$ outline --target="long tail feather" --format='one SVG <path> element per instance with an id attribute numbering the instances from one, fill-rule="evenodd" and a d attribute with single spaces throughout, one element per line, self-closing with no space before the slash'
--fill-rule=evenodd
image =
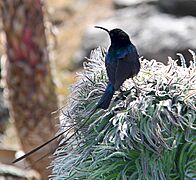
<path id="1" fill-rule="evenodd" d="M 14 160 L 12 163 L 15 163 L 22 160 L 23 159 L 29 156 L 40 149 L 53 141 L 64 134 L 65 133 L 69 131 L 75 127 L 73 126 L 69 128 L 52 138 L 46 142 L 30 151 L 22 156 Z M 68 141 L 74 136 L 76 135 L 74 134 L 77 134 L 80 129 L 83 128 L 90 118 L 96 111 L 98 109 L 97 105 L 90 113 L 88 117 L 81 125 L 82 126 L 79 126 L 73 134 L 62 143 L 64 144 Z"/>
<path id="2" fill-rule="evenodd" d="M 76 135 L 81 128 L 83 128 L 90 118 L 96 111 L 96 110 L 100 108 L 102 109 L 106 109 L 108 108 L 114 93 L 114 88 L 112 84 L 110 83 L 109 83 L 105 91 L 105 92 L 101 98 L 97 105 L 90 113 L 87 119 L 82 123 L 80 127 L 78 127 L 74 133 L 67 139 L 65 140 L 63 144 L 70 140 L 70 139 Z M 69 128 L 49 140 L 41 145 L 35 148 L 29 152 L 18 158 L 13 161 L 12 163 L 15 163 L 22 160 L 23 159 L 29 156 L 40 149 L 53 141 L 64 134 L 64 133 L 68 132 L 75 127 L 73 126 Z M 47 154 L 49 154 L 48 152 Z"/>

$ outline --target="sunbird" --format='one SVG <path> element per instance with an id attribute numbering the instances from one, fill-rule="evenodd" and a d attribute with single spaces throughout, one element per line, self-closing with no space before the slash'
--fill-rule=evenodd
<path id="1" fill-rule="evenodd" d="M 105 28 L 98 26 L 94 27 L 99 28 L 105 31 L 109 34 L 111 42 L 111 44 L 106 54 L 105 63 L 107 74 L 109 81 L 107 85 L 106 89 L 103 95 L 98 103 L 97 108 L 107 109 L 109 106 L 112 98 L 115 91 L 120 89 L 121 86 L 127 78 L 132 78 L 138 74 L 140 70 L 140 66 L 139 57 L 136 47 L 132 44 L 129 37 L 127 33 L 126 33 L 122 30 L 117 28 L 115 29 L 110 30 L 110 31 Z"/>
<path id="2" fill-rule="evenodd" d="M 127 33 L 122 30 L 117 28 L 110 30 L 110 31 L 105 28 L 99 26 L 95 26 L 95 28 L 98 28 L 103 30 L 107 32 L 109 35 L 111 42 L 111 44 L 106 54 L 105 60 L 105 64 L 108 78 L 109 78 L 109 82 L 108 83 L 105 91 L 101 98 L 98 102 L 94 109 L 90 112 L 90 114 L 87 119 L 83 122 L 69 138 L 65 140 L 63 144 L 71 139 L 88 121 L 97 109 L 107 109 L 109 106 L 115 91 L 119 90 L 121 86 L 124 82 L 127 79 L 132 78 L 138 74 L 140 70 L 140 66 L 139 57 L 136 47 L 132 44 L 129 37 Z M 67 132 L 69 132 L 75 127 L 73 126 L 68 129 L 65 130 L 49 140 L 43 144 L 37 147 L 26 154 L 20 157 L 13 161 L 13 163 L 15 163 L 27 157 L 33 153 L 37 151 L 62 135 Z"/>

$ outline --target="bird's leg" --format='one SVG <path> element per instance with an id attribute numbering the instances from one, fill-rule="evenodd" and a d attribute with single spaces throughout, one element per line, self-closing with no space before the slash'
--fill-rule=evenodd
<path id="1" fill-rule="evenodd" d="M 119 97 L 120 96 L 124 101 L 126 98 L 126 94 L 125 96 L 126 92 L 125 90 L 124 92 L 120 86 L 119 92 L 120 91 Z"/>
<path id="2" fill-rule="evenodd" d="M 122 90 L 122 88 L 121 86 L 119 90 L 120 92 L 121 93 L 126 92 Z"/>
<path id="3" fill-rule="evenodd" d="M 120 92 L 118 96 L 113 100 L 116 101 L 117 101 L 121 99 L 124 100 L 126 99 L 126 96 L 123 94 L 127 91 L 124 91 L 120 88 L 119 90 Z"/>

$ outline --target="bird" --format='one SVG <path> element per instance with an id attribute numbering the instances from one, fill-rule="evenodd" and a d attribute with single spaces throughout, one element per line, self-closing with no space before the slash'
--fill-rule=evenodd
<path id="1" fill-rule="evenodd" d="M 139 55 L 135 46 L 130 40 L 130 39 L 127 33 L 121 29 L 117 28 L 113 29 L 109 31 L 108 29 L 98 26 L 95 26 L 95 28 L 98 28 L 103 30 L 107 32 L 109 35 L 111 43 L 109 48 L 106 54 L 105 60 L 105 64 L 107 75 L 109 79 L 106 89 L 103 95 L 99 101 L 96 108 L 100 108 L 106 110 L 109 106 L 115 91 L 119 90 L 122 85 L 126 79 L 132 78 L 138 74 L 140 70 L 140 66 Z"/>
<path id="2" fill-rule="evenodd" d="M 140 66 L 139 57 L 136 47 L 132 43 L 127 33 L 122 30 L 123 29 L 116 28 L 109 31 L 108 29 L 99 26 L 95 26 L 95 28 L 98 28 L 103 30 L 107 32 L 109 35 L 111 43 L 109 48 L 106 54 L 105 61 L 105 65 L 107 74 L 109 81 L 106 88 L 104 93 L 93 110 L 89 112 L 88 118 L 83 121 L 81 125 L 78 125 L 78 126 L 75 131 L 70 137 L 65 140 L 63 144 L 64 144 L 69 141 L 72 137 L 74 137 L 77 132 L 82 128 L 83 128 L 90 118 L 98 109 L 102 109 L 104 110 L 108 109 L 109 106 L 115 91 L 119 90 L 122 85 L 126 79 L 132 78 L 138 74 L 140 70 Z M 69 132 L 74 129 L 74 126 L 63 131 L 46 142 L 37 147 L 20 157 L 14 160 L 13 163 L 15 163 L 29 156 L 48 144 L 58 138 L 64 134 Z M 47 153 L 48 154 L 51 152 Z"/>

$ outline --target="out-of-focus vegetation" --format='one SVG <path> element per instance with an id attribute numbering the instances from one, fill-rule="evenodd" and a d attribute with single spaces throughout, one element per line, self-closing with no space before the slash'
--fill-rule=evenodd
<path id="1" fill-rule="evenodd" d="M 59 122 L 57 118 L 51 113 L 58 109 L 58 99 L 56 93 L 49 58 L 48 45 L 45 32 L 44 17 L 42 2 L 38 0 L 37 1 L 31 0 L 28 1 L 24 0 L 17 0 L 13 1 L 0 1 L 0 10 L 2 21 L 2 27 L 5 39 L 5 53 L 6 53 L 4 66 L 2 67 L 4 71 L 5 90 L 7 93 L 7 99 L 9 103 L 9 111 L 17 131 L 17 134 L 20 140 L 22 150 L 26 153 L 42 143 L 44 143 L 55 135 L 57 130 L 56 126 Z M 33 163 L 47 152 L 51 151 L 51 147 L 46 146 L 38 152 L 26 158 L 32 168 L 36 169 L 45 180 L 51 172 L 46 168 L 50 163 L 50 159 L 40 160 L 40 163 Z M 52 146 L 57 147 L 57 142 L 53 141 Z"/>

